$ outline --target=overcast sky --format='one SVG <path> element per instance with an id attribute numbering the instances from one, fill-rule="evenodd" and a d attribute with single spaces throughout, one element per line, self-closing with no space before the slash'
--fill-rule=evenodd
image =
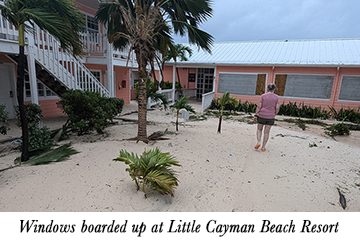
<path id="1" fill-rule="evenodd" d="M 360 38 L 360 0 L 213 0 L 213 17 L 200 26 L 201 29 L 211 34 L 214 38 L 215 42 L 240 41 L 275 40 L 314 39 L 349 38 Z M 187 38 L 175 37 L 175 43 L 188 43 Z"/>

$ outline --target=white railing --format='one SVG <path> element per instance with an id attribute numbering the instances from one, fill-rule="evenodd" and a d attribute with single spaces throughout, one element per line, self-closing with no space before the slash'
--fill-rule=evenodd
<path id="1" fill-rule="evenodd" d="M 80 60 L 75 58 L 69 53 L 62 51 L 60 44 L 55 38 L 45 31 L 40 30 L 36 25 L 34 33 L 26 35 L 28 46 L 28 50 L 33 54 L 36 61 L 69 89 L 77 89 L 86 90 L 99 93 L 104 96 L 110 96 L 110 93 L 86 67 Z M 0 13 L 0 39 L 13 40 L 18 40 L 18 32 L 12 24 L 10 24 Z"/>
<path id="2" fill-rule="evenodd" d="M 15 26 L 11 24 L 0 14 L 0 37 L 1 39 L 12 40 L 17 40 L 18 38 L 18 32 L 15 27 Z"/>
<path id="3" fill-rule="evenodd" d="M 107 37 L 105 34 L 97 33 L 92 33 L 89 32 L 85 33 L 81 33 L 81 39 L 84 45 L 85 51 L 89 55 L 91 55 L 91 53 L 99 53 L 103 54 L 106 53 L 107 49 Z"/>
<path id="4" fill-rule="evenodd" d="M 87 68 L 82 62 L 75 58 L 70 54 L 62 50 L 59 43 L 52 35 L 36 26 L 34 33 L 35 59 L 40 65 L 49 71 L 57 79 L 70 89 L 80 89 L 99 93 L 104 96 L 110 96 L 109 92 L 99 81 Z"/>
<path id="5" fill-rule="evenodd" d="M 202 94 L 202 100 L 201 113 L 203 113 L 205 109 L 209 107 L 210 106 L 212 101 L 215 97 L 215 92 L 213 91 L 208 93 Z"/>
<path id="6" fill-rule="evenodd" d="M 169 103 L 173 103 L 175 100 L 175 91 L 172 89 L 167 89 L 163 90 L 159 90 L 156 92 L 166 95 L 167 98 Z M 152 107 L 153 106 L 157 105 L 161 103 L 161 101 L 155 101 L 150 98 L 148 98 L 148 109 Z"/>

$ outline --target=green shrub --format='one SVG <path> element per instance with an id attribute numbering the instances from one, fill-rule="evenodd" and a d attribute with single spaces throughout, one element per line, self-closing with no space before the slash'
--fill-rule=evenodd
<path id="1" fill-rule="evenodd" d="M 54 143 L 51 137 L 51 132 L 47 126 L 41 127 L 40 122 L 42 115 L 42 111 L 39 105 L 31 103 L 26 103 L 25 106 L 26 114 L 26 118 L 28 123 L 29 137 L 29 150 L 30 152 L 42 150 L 48 150 L 52 147 Z M 21 127 L 20 116 L 19 108 L 17 106 L 16 110 L 17 120 L 17 126 Z"/>
<path id="2" fill-rule="evenodd" d="M 359 108 L 356 112 L 354 109 L 346 108 L 348 109 L 343 108 L 336 110 L 335 108 L 331 107 L 329 107 L 331 115 L 337 120 L 340 121 L 347 121 L 355 123 L 360 123 L 360 117 Z"/>
<path id="3" fill-rule="evenodd" d="M 28 125 L 29 129 L 29 151 L 45 150 L 49 150 L 54 144 L 54 142 L 52 138 L 51 137 L 51 132 L 49 128 L 47 126 L 41 127 L 37 124 L 33 123 L 29 123 Z"/>
<path id="4" fill-rule="evenodd" d="M 284 103 L 280 105 L 279 113 L 277 114 L 282 115 L 295 117 L 310 118 L 324 118 L 324 119 L 328 118 L 328 112 L 324 110 L 321 109 L 321 107 L 317 107 L 313 108 L 314 107 L 304 105 L 304 103 L 303 103 L 299 105 L 295 102 L 294 103 L 290 102 L 289 103 L 285 105 Z"/>
<path id="5" fill-rule="evenodd" d="M 0 134 L 2 134 L 6 135 L 7 131 L 8 129 L 9 131 L 8 116 L 8 112 L 5 111 L 6 106 L 3 104 L 1 105 L 0 106 Z"/>
<path id="6" fill-rule="evenodd" d="M 327 128 L 326 127 L 327 131 L 325 131 L 326 134 L 330 136 L 341 135 L 348 135 L 350 134 L 349 127 L 347 124 L 343 123 L 337 123 L 339 124 L 334 124 Z"/>
<path id="7" fill-rule="evenodd" d="M 108 126 L 109 126 L 115 116 L 121 113 L 124 103 L 124 99 L 102 97 L 99 93 L 96 93 L 88 91 L 75 90 L 71 90 L 66 93 L 62 96 L 62 100 L 58 102 L 59 105 L 64 112 L 68 115 L 69 121 L 69 126 L 71 130 L 75 132 L 79 135 L 83 135 L 95 130 L 99 133 L 103 133 L 103 130 Z"/>
<path id="8" fill-rule="evenodd" d="M 172 89 L 173 85 L 173 83 L 168 81 L 164 82 L 164 81 L 160 83 L 160 87 L 163 89 Z M 180 83 L 178 82 L 176 82 L 175 85 L 175 89 L 177 90 L 181 90 L 182 88 Z"/>

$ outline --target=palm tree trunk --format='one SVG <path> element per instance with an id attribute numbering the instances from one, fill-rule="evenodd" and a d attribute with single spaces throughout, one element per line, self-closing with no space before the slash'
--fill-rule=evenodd
<path id="1" fill-rule="evenodd" d="M 221 107 L 221 110 L 219 120 L 218 131 L 216 132 L 221 133 L 221 127 L 222 121 L 223 111 L 223 107 Z"/>
<path id="2" fill-rule="evenodd" d="M 177 76 L 178 78 L 179 86 L 182 87 L 181 84 L 180 80 L 179 71 L 177 67 L 176 68 Z"/>
<path id="3" fill-rule="evenodd" d="M 177 110 L 177 114 L 176 123 L 176 131 L 178 131 L 178 124 L 179 114 L 179 110 Z"/>
<path id="4" fill-rule="evenodd" d="M 19 110 L 20 119 L 22 131 L 22 147 L 21 162 L 27 161 L 30 157 L 29 152 L 29 136 L 28 125 L 26 115 L 26 111 L 24 101 L 24 94 L 25 64 L 25 55 L 24 51 L 25 45 L 25 40 L 24 36 L 25 32 L 24 29 L 24 25 L 20 25 L 18 30 L 19 34 L 19 57 L 17 71 L 17 94 Z"/>
<path id="5" fill-rule="evenodd" d="M 221 128 L 222 118 L 222 114 L 219 118 L 218 131 L 216 132 L 221 133 Z"/>
<path id="6" fill-rule="evenodd" d="M 140 65 L 139 74 L 138 105 L 138 133 L 137 142 L 139 141 L 143 141 L 144 143 L 148 143 L 147 130 L 147 126 L 146 122 L 147 118 L 147 106 L 146 85 L 146 65 L 146 61 L 142 61 Z"/>

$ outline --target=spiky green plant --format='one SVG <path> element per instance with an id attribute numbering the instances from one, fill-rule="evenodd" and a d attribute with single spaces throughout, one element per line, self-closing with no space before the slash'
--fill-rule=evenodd
<path id="1" fill-rule="evenodd" d="M 239 103 L 239 102 L 236 98 L 230 97 L 230 92 L 225 92 L 218 100 L 221 108 L 220 111 L 219 121 L 218 130 L 218 131 L 216 132 L 221 133 L 221 126 L 223 113 L 225 105 L 229 103 L 233 103 L 235 108 L 236 109 Z"/>
<path id="2" fill-rule="evenodd" d="M 185 96 L 182 96 L 174 102 L 174 104 L 170 106 L 171 108 L 176 110 L 176 131 L 178 131 L 178 124 L 179 114 L 181 109 L 184 109 L 192 113 L 195 113 L 195 111 L 191 105 L 187 104 L 189 97 Z"/>
<path id="3" fill-rule="evenodd" d="M 125 150 L 120 150 L 120 156 L 112 160 L 117 161 L 125 162 L 124 163 L 129 166 L 126 170 L 134 181 L 138 190 L 141 188 L 147 198 L 148 190 L 156 191 L 163 195 L 169 194 L 174 197 L 174 189 L 178 184 L 178 180 L 175 171 L 170 167 L 175 166 L 181 166 L 175 159 L 175 158 L 168 153 L 164 153 L 157 147 L 153 150 L 144 151 L 140 157 L 132 152 L 130 153 Z"/>

